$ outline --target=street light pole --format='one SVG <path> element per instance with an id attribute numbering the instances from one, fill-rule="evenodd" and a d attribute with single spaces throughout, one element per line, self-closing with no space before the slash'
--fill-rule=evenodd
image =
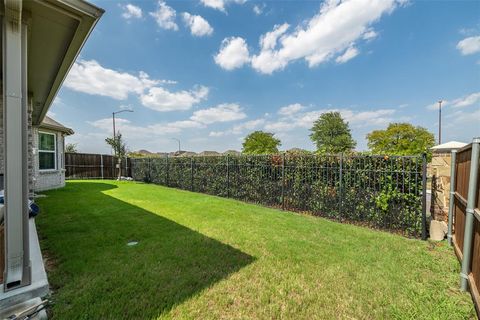
<path id="1" fill-rule="evenodd" d="M 443 101 L 444 100 L 440 100 L 438 101 L 439 107 L 439 127 L 438 142 L 439 146 L 441 143 L 441 119 L 442 121 L 441 112 L 441 108 Z"/>
<path id="2" fill-rule="evenodd" d="M 112 112 L 113 126 L 113 138 L 115 142 L 116 137 L 115 122 L 115 112 Z"/>
<path id="3" fill-rule="evenodd" d="M 176 138 L 172 138 L 172 139 L 177 141 L 178 143 L 178 150 L 180 154 L 181 148 L 181 144 L 180 140 Z"/>
<path id="4" fill-rule="evenodd" d="M 116 112 L 112 112 L 113 131 L 113 141 L 116 142 L 116 128 L 115 119 L 115 115 L 124 112 L 133 112 L 133 110 L 127 109 L 123 110 L 117 111 Z M 117 149 L 116 151 L 114 147 L 114 152 L 116 156 L 117 154 Z"/>
<path id="5" fill-rule="evenodd" d="M 118 180 L 120 180 L 121 176 L 121 158 L 119 157 L 120 155 L 116 152 L 120 150 L 119 145 L 118 146 L 119 141 L 117 141 L 116 131 L 115 122 L 115 115 L 119 113 L 126 112 L 133 112 L 133 110 L 127 109 L 123 110 L 117 111 L 116 112 L 112 112 L 113 132 L 114 152 L 115 156 L 117 156 L 118 157 L 117 162 L 118 162 L 117 166 L 118 170 Z"/>

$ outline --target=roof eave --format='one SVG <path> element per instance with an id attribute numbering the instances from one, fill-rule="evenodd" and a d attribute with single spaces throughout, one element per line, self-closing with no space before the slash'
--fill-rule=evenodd
<path id="1" fill-rule="evenodd" d="M 61 132 L 67 135 L 72 135 L 74 134 L 74 130 L 70 128 L 64 127 L 60 127 L 43 124 L 39 125 L 38 128 L 42 129 L 46 129 Z"/>
<path id="2" fill-rule="evenodd" d="M 46 100 L 41 107 L 41 110 L 37 117 L 33 118 L 33 124 L 36 125 L 40 124 L 57 94 L 70 69 L 78 56 L 86 41 L 104 12 L 104 10 L 89 3 L 82 0 L 49 0 L 44 3 L 54 6 L 60 7 L 60 10 L 76 15 L 80 14 L 79 19 L 79 24 L 75 33 L 69 44 L 57 73 L 54 81 Z"/>

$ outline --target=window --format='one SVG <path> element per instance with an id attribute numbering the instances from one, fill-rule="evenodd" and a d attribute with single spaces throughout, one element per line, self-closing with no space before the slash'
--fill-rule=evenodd
<path id="1" fill-rule="evenodd" d="M 39 132 L 39 153 L 38 151 L 39 157 L 39 170 L 56 170 L 56 138 L 55 134 L 42 132 Z"/>

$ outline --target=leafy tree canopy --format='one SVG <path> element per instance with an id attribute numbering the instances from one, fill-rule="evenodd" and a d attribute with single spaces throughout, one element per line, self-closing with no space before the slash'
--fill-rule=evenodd
<path id="1" fill-rule="evenodd" d="M 75 143 L 67 143 L 65 147 L 65 152 L 71 153 L 75 153 L 79 152 L 77 150 L 77 144 Z"/>
<path id="2" fill-rule="evenodd" d="M 125 143 L 123 140 L 122 135 L 119 131 L 114 138 L 110 137 L 105 139 L 106 143 L 111 146 L 114 151 L 115 155 L 118 157 L 124 157 L 127 153 L 127 148 Z"/>
<path id="3" fill-rule="evenodd" d="M 246 154 L 267 154 L 278 153 L 278 148 L 281 144 L 280 140 L 274 137 L 275 134 L 261 131 L 255 131 L 246 136 L 244 141 L 243 146 L 242 152 Z"/>
<path id="4" fill-rule="evenodd" d="M 424 128 L 419 126 L 416 127 L 408 123 L 392 123 L 384 130 L 375 130 L 367 135 L 368 145 L 373 154 L 381 154 L 398 155 L 402 156 L 407 155 L 418 155 L 424 153 L 430 154 L 430 148 L 435 145 L 434 135 Z"/>
<path id="5" fill-rule="evenodd" d="M 310 129 L 312 133 L 310 135 L 311 140 L 316 144 L 317 150 L 318 153 L 334 154 L 342 152 L 350 152 L 355 148 L 356 144 L 351 135 L 351 132 L 347 122 L 343 120 L 339 112 L 328 112 L 322 114 L 314 123 L 313 127 Z"/>

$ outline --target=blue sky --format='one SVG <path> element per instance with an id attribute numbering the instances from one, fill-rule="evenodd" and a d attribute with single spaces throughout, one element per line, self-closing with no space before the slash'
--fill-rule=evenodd
<path id="1" fill-rule="evenodd" d="M 313 150 L 314 146 L 308 136 L 310 127 L 323 111 L 338 110 L 349 123 L 359 151 L 367 149 L 365 135 L 372 130 L 384 128 L 391 122 L 408 122 L 426 127 L 436 134 L 438 129 L 436 100 L 444 99 L 442 141 L 455 140 L 469 142 L 473 136 L 480 136 L 480 1 L 399 1 L 393 0 L 301 1 L 202 0 L 198 1 L 150 1 L 130 2 L 94 1 L 107 11 L 93 32 L 71 71 L 50 111 L 52 117 L 75 130 L 76 134 L 68 138 L 67 142 L 77 143 L 80 152 L 111 152 L 103 140 L 112 133 L 111 112 L 123 109 L 133 109 L 133 113 L 118 114 L 117 126 L 124 136 L 130 150 L 173 151 L 178 147 L 174 137 L 181 140 L 183 149 L 194 151 L 240 149 L 244 136 L 255 129 L 273 132 L 282 142 L 282 149 L 297 147 Z"/>

